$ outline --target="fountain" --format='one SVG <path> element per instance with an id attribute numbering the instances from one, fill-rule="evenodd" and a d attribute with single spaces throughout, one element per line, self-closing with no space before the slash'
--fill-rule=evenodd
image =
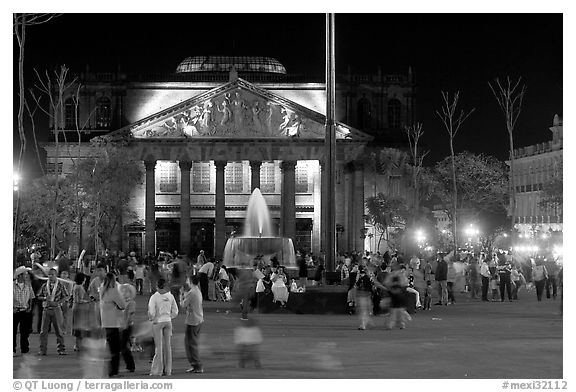
<path id="1" fill-rule="evenodd" d="M 279 237 L 274 235 L 268 207 L 266 201 L 257 187 L 250 197 L 247 208 L 242 236 L 229 238 L 226 244 L 223 257 L 223 262 L 227 267 L 238 268 L 252 268 L 255 257 L 262 256 L 268 258 L 276 256 L 280 264 L 287 267 L 296 267 L 296 262 L 293 244 L 290 238 Z"/>

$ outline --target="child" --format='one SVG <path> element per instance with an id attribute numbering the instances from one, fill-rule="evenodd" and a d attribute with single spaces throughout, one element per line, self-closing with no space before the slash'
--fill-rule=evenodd
<path id="1" fill-rule="evenodd" d="M 261 367 L 259 348 L 263 340 L 262 334 L 254 319 L 250 319 L 246 320 L 243 320 L 241 325 L 234 330 L 234 342 L 238 348 L 239 356 L 239 367 L 244 368 L 246 363 L 250 360 L 253 360 L 257 368 Z"/>
<path id="2" fill-rule="evenodd" d="M 432 292 L 433 294 L 431 282 L 429 279 L 426 283 L 427 285 L 425 289 L 424 309 L 425 310 L 430 310 L 431 308 L 431 306 Z"/>
<path id="3" fill-rule="evenodd" d="M 500 302 L 499 293 L 499 288 L 498 290 L 499 284 L 499 278 L 497 274 L 495 274 L 491 277 L 489 285 L 492 293 L 492 302 L 496 301 Z"/>
<path id="4" fill-rule="evenodd" d="M 153 336 L 152 323 L 149 321 L 145 321 L 138 325 L 134 330 L 134 342 L 136 346 L 138 351 L 143 352 L 148 356 L 149 363 L 153 363 L 153 358 L 155 354 L 155 345 Z"/>

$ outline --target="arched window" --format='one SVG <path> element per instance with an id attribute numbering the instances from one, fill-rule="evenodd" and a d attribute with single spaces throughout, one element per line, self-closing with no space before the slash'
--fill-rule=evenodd
<path id="1" fill-rule="evenodd" d="M 106 129 L 110 127 L 111 123 L 111 107 L 110 100 L 106 97 L 99 97 L 96 103 L 96 127 L 100 129 Z"/>
<path id="2" fill-rule="evenodd" d="M 401 104 L 399 100 L 395 99 L 388 100 L 388 128 L 401 128 Z"/>
<path id="3" fill-rule="evenodd" d="M 65 129 L 76 129 L 76 119 L 78 115 L 78 109 L 75 103 L 73 98 L 69 98 L 65 100 L 64 109 L 65 107 L 64 114 L 65 117 L 64 120 Z"/>
<path id="4" fill-rule="evenodd" d="M 367 98 L 363 97 L 357 102 L 357 120 L 358 128 L 362 129 L 371 127 L 371 103 Z"/>

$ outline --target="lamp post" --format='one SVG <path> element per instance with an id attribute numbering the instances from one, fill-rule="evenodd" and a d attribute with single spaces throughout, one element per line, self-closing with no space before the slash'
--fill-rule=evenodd
<path id="1" fill-rule="evenodd" d="M 19 234 L 20 205 L 20 176 L 18 172 L 13 172 L 13 190 L 16 196 L 15 207 L 15 213 L 13 229 L 13 263 L 15 269 L 17 266 L 17 253 Z"/>

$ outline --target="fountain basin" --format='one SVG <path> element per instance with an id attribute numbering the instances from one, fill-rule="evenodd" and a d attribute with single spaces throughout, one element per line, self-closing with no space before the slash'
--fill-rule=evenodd
<path id="1" fill-rule="evenodd" d="M 224 252 L 224 265 L 236 268 L 250 268 L 253 266 L 254 258 L 258 256 L 263 256 L 268 258 L 276 256 L 280 264 L 287 267 L 296 267 L 296 262 L 293 244 L 291 238 L 275 237 L 254 237 L 242 236 L 228 239 Z"/>

